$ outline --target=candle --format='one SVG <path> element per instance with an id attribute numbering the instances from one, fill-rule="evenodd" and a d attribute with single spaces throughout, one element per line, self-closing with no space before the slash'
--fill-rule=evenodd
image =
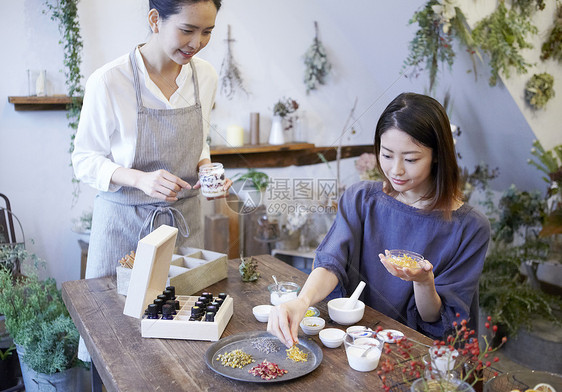
<path id="1" fill-rule="evenodd" d="M 231 125 L 227 127 L 227 129 L 226 142 L 228 147 L 239 147 L 243 145 L 244 143 L 244 130 L 241 126 L 235 125 Z"/>

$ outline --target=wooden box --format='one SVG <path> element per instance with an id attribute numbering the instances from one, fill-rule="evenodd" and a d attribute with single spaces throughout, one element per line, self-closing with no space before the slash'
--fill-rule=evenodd
<path id="1" fill-rule="evenodd" d="M 176 290 L 176 295 L 181 295 L 190 296 L 219 281 L 227 278 L 228 269 L 227 264 L 227 255 L 225 254 L 197 248 L 184 247 L 179 249 L 181 254 L 173 254 L 167 277 L 166 286 L 174 286 Z M 127 295 L 129 284 L 132 274 L 132 270 L 119 265 L 116 268 L 117 293 L 121 295 Z"/>
<path id="2" fill-rule="evenodd" d="M 168 278 L 169 271 L 173 269 L 171 265 L 178 229 L 173 227 L 163 225 L 139 241 L 136 253 L 134 266 L 132 270 L 123 314 L 141 319 L 141 333 L 143 337 L 217 341 L 220 338 L 233 313 L 233 301 L 230 295 L 226 298 L 216 314 L 214 322 L 196 321 L 188 321 L 192 305 L 198 297 L 181 296 L 176 290 L 176 298 L 180 303 L 180 308 L 173 320 L 147 319 L 144 313 L 148 306 L 166 287 L 168 282 L 173 285 L 174 280 Z M 188 267 L 188 263 L 200 263 L 193 270 L 197 269 L 217 260 L 215 252 L 186 248 L 187 256 L 181 256 L 182 262 L 176 260 L 181 258 L 176 256 L 175 261 L 183 265 L 174 267 L 185 269 L 176 276 L 177 282 L 184 282 L 186 278 L 181 276 L 191 271 Z M 191 277 L 193 273 L 186 275 Z"/>
<path id="3" fill-rule="evenodd" d="M 191 309 L 198 297 L 196 296 L 176 296 L 180 303 L 180 309 L 175 316 L 173 320 L 154 320 L 143 317 L 141 324 L 141 333 L 144 338 L 166 338 L 190 340 L 202 340 L 215 341 L 219 340 L 225 328 L 233 314 L 233 299 L 228 295 L 216 314 L 214 322 L 198 321 L 189 321 Z"/>
<path id="4" fill-rule="evenodd" d="M 175 287 L 176 291 L 176 295 L 192 295 L 221 280 L 227 278 L 228 271 L 226 254 L 195 248 L 184 247 L 179 249 L 181 255 L 174 255 L 170 266 L 168 284 Z"/>

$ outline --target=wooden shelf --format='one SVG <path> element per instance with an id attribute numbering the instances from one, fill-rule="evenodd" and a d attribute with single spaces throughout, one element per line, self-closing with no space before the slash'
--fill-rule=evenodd
<path id="1" fill-rule="evenodd" d="M 26 111 L 49 110 L 67 110 L 67 105 L 72 103 L 72 98 L 64 95 L 57 95 L 53 96 L 45 96 L 41 97 L 35 96 L 8 96 L 8 102 L 14 104 L 14 109 L 17 111 Z"/>
<path id="2" fill-rule="evenodd" d="M 319 155 L 320 153 L 328 161 L 332 161 L 336 160 L 337 150 L 337 146 L 321 147 L 317 147 L 313 144 L 307 143 L 289 143 L 282 145 L 248 145 L 230 148 L 226 147 L 211 147 L 211 156 L 213 161 L 220 162 L 227 168 L 257 168 L 297 166 L 309 165 L 323 163 Z M 342 146 L 341 157 L 346 158 L 358 156 L 365 152 L 373 152 L 374 148 L 371 144 L 367 145 Z"/>

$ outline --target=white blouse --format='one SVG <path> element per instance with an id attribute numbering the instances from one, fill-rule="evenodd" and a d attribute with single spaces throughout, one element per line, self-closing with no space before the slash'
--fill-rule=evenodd
<path id="1" fill-rule="evenodd" d="M 128 53 L 96 70 L 88 79 L 78 128 L 75 140 L 75 148 L 71 158 L 77 179 L 101 191 L 117 191 L 121 186 L 109 183 L 115 170 L 120 167 L 131 168 L 135 154 L 137 134 L 137 108 L 132 69 Z M 195 105 L 194 87 L 192 79 L 192 69 L 190 64 L 183 66 L 176 80 L 178 88 L 168 101 L 154 82 L 150 79 L 138 47 L 135 52 L 138 67 L 142 101 L 145 107 L 157 109 L 173 109 Z M 191 59 L 196 67 L 203 118 L 203 149 L 199 160 L 210 158 L 210 150 L 207 141 L 210 125 L 209 120 L 216 93 L 218 78 L 216 70 L 206 61 L 195 57 Z"/>

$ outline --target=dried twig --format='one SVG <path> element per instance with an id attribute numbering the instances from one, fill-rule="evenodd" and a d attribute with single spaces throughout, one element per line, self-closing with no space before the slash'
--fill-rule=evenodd
<path id="1" fill-rule="evenodd" d="M 232 56 L 231 45 L 235 40 L 231 38 L 231 26 L 228 24 L 228 30 L 226 42 L 227 42 L 227 52 L 221 66 L 221 82 L 220 91 L 229 101 L 233 97 L 237 89 L 248 95 L 248 93 L 243 84 L 241 74 L 235 61 Z"/>

